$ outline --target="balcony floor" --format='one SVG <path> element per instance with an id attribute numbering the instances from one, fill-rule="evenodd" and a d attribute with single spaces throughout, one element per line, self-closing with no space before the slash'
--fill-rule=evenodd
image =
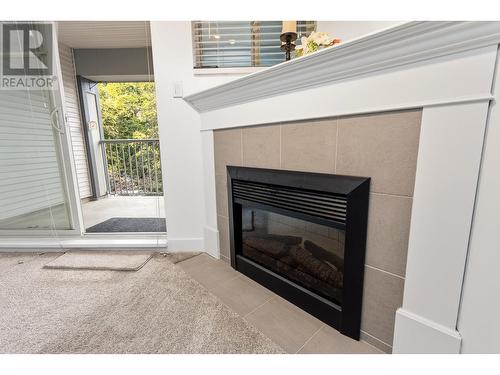
<path id="1" fill-rule="evenodd" d="M 120 196 L 116 197 L 103 198 L 98 200 L 82 203 L 82 207 L 85 229 L 112 218 L 122 217 L 137 218 L 165 218 L 164 203 L 164 196 L 154 197 L 135 197 L 137 196 L 127 197 Z"/>

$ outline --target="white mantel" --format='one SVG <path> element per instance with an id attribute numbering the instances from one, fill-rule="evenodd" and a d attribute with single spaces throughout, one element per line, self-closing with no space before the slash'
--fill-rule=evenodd
<path id="1" fill-rule="evenodd" d="M 364 95 L 376 94 L 377 107 L 384 105 L 393 108 L 395 104 L 393 98 L 381 91 L 364 93 L 359 90 L 365 87 L 358 84 L 350 85 L 346 83 L 389 74 L 385 79 L 395 78 L 394 88 L 406 82 L 398 80 L 405 74 L 397 72 L 409 71 L 416 76 L 406 84 L 412 85 L 411 90 L 401 90 L 402 97 L 396 101 L 398 106 L 438 104 L 491 98 L 491 92 L 482 85 L 487 77 L 476 75 L 482 72 L 474 69 L 474 75 L 459 70 L 461 64 L 449 63 L 450 59 L 467 58 L 467 53 L 474 57 L 482 47 L 491 48 L 500 40 L 500 22 L 409 22 L 350 41 L 346 43 L 286 62 L 215 87 L 188 96 L 183 99 L 202 115 L 204 129 L 236 126 L 226 122 L 222 116 L 230 113 L 230 108 L 237 110 L 249 103 L 267 101 L 286 95 L 288 99 L 292 93 L 307 91 L 320 94 L 328 92 L 332 86 L 342 85 L 343 96 L 347 97 L 351 94 Z M 320 116 L 330 116 L 353 110 L 347 107 L 360 107 L 349 100 L 323 106 L 324 101 L 318 103 L 314 108 Z M 295 108 L 292 103 L 280 108 L 279 121 L 292 120 L 298 116 L 305 116 L 309 113 L 303 108 Z M 238 125 L 251 125 L 250 120 L 239 120 Z M 270 114 L 264 113 L 261 121 L 267 119 Z M 431 72 L 423 68 L 433 65 Z M 435 80 L 424 80 L 433 75 Z M 215 122 L 222 119 L 223 125 Z M 345 91 L 352 88 L 352 92 Z M 390 104 L 384 103 L 388 99 Z"/>
<path id="2" fill-rule="evenodd" d="M 432 352 L 459 353 L 462 339 L 457 324 L 482 152 L 490 103 L 500 95 L 491 88 L 498 63 L 497 54 L 500 38 L 500 22 L 410 22 L 287 62 L 183 98 L 200 114 L 205 168 L 205 247 L 211 254 L 218 255 L 216 223 L 212 133 L 215 129 L 294 121 L 317 118 L 415 108 L 423 108 L 420 142 L 412 214 L 403 306 L 397 312 L 393 352 Z"/>

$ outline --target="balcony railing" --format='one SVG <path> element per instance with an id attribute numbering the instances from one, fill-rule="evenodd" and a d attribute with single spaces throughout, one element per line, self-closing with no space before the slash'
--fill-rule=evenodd
<path id="1" fill-rule="evenodd" d="M 161 169 L 159 139 L 117 139 L 115 140 L 103 140 L 99 142 L 103 148 L 105 154 L 108 190 L 108 194 L 115 195 L 152 196 L 163 195 L 163 189 Z"/>

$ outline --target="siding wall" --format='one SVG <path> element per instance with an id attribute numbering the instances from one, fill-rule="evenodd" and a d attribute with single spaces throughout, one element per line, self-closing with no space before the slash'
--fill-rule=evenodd
<path id="1" fill-rule="evenodd" d="M 91 192 L 88 163 L 86 156 L 86 152 L 85 141 L 81 121 L 79 105 L 78 91 L 76 83 L 76 78 L 74 65 L 73 50 L 63 43 L 59 43 L 59 51 L 65 96 L 65 100 L 67 125 L 70 131 L 73 151 L 80 195 L 80 198 L 85 198 L 91 196 Z"/>
<path id="2" fill-rule="evenodd" d="M 28 214 L 64 203 L 64 196 L 57 157 L 57 148 L 54 134 L 50 119 L 50 105 L 48 93 L 38 90 L 0 90 L 0 220 Z"/>

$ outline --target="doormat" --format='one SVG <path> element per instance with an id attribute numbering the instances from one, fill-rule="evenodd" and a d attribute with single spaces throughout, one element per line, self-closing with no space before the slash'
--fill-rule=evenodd
<path id="1" fill-rule="evenodd" d="M 143 267 L 151 258 L 153 254 L 152 252 L 140 252 L 134 251 L 123 250 L 119 251 L 75 251 L 67 252 L 46 264 L 42 268 L 53 269 L 88 270 L 104 270 L 127 271 L 136 271 Z"/>
<path id="2" fill-rule="evenodd" d="M 88 233 L 133 232 L 166 232 L 166 222 L 165 218 L 131 218 L 115 217 L 117 218 L 112 218 L 86 229 L 87 234 Z"/>

